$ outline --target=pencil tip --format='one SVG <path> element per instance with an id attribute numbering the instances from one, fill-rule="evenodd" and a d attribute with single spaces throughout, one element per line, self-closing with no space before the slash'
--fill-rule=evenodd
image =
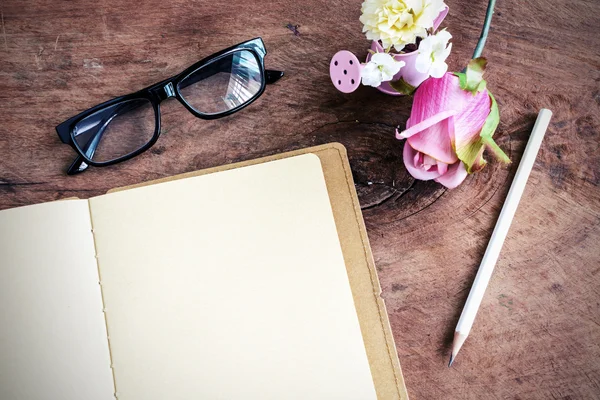
<path id="1" fill-rule="evenodd" d="M 453 365 L 454 358 L 452 354 L 450 356 L 449 364 L 448 362 L 448 367 L 451 367 L 452 363 Z"/>

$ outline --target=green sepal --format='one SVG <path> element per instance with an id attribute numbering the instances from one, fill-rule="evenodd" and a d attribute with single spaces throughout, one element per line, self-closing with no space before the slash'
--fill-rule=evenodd
<path id="1" fill-rule="evenodd" d="M 466 74 L 463 72 L 453 72 L 453 74 L 459 78 L 459 85 L 461 89 L 465 90 L 466 84 Z"/>
<path id="2" fill-rule="evenodd" d="M 498 160 L 505 163 L 509 163 L 511 162 L 508 156 L 504 152 L 495 142 L 493 139 L 493 135 L 495 132 L 499 123 L 500 117 L 497 103 L 493 95 L 488 91 L 491 101 L 491 110 L 484 124 L 480 133 L 480 137 L 482 138 L 482 142 L 486 145 Z"/>
<path id="3" fill-rule="evenodd" d="M 400 93 L 406 95 L 411 95 L 415 92 L 416 88 L 408 83 L 402 77 L 398 80 L 394 81 L 390 81 L 389 84 L 390 86 Z"/>
<path id="4" fill-rule="evenodd" d="M 483 158 L 484 145 L 481 137 L 476 137 L 474 141 L 461 148 L 456 148 L 456 152 L 457 156 L 464 164 L 468 173 L 470 174 L 477 171 L 481 169 L 485 166 L 486 162 Z"/>
<path id="5" fill-rule="evenodd" d="M 486 86 L 486 83 L 483 77 L 487 63 L 487 59 L 481 57 L 470 60 L 466 70 L 466 80 L 467 90 L 469 90 L 474 94 L 484 90 Z"/>
<path id="6" fill-rule="evenodd" d="M 461 89 L 471 92 L 473 95 L 486 89 L 486 82 L 483 77 L 487 63 L 487 59 L 481 57 L 471 60 L 463 72 L 456 72 L 453 74 L 459 77 L 459 84 Z"/>

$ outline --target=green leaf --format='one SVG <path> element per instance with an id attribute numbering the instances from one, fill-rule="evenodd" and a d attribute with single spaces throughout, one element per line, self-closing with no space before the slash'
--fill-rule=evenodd
<path id="1" fill-rule="evenodd" d="M 497 103 L 491 92 L 488 91 L 491 101 L 491 110 L 484 124 L 480 133 L 480 137 L 482 138 L 482 142 L 489 148 L 496 158 L 505 163 L 509 163 L 511 162 L 509 158 L 495 142 L 493 139 L 493 135 L 499 123 L 500 118 Z"/>
<path id="2" fill-rule="evenodd" d="M 390 86 L 400 93 L 407 95 L 411 95 L 415 92 L 416 88 L 408 83 L 401 77 L 399 80 L 395 81 L 391 81 L 389 82 Z"/>

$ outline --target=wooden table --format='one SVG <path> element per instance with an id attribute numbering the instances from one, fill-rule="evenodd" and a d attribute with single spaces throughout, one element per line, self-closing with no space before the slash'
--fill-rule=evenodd
<path id="1" fill-rule="evenodd" d="M 364 58 L 369 43 L 360 31 L 360 0 L 251 2 L 235 0 L 193 1 L 187 0 L 126 2 L 113 0 L 67 2 L 0 0 L 0 209 L 76 196 L 85 198 L 103 193 L 109 188 L 337 140 L 347 147 L 409 392 L 414 399 L 600 399 L 600 153 L 598 148 L 600 119 L 600 35 L 600 3 L 594 0 L 499 2 L 484 55 L 489 58 L 488 83 L 500 105 L 502 119 L 496 139 L 514 161 L 509 167 L 493 161 L 482 172 L 469 178 L 456 190 L 448 190 L 436 183 L 415 181 L 406 172 L 401 158 L 403 143 L 394 139 L 394 126 L 404 126 L 410 111 L 411 98 L 389 97 L 365 86 L 349 96 L 336 91 L 328 78 L 328 63 L 334 52 L 345 48 Z M 136 159 L 111 168 L 94 168 L 76 177 L 64 174 L 75 152 L 60 143 L 53 127 L 66 118 L 107 99 L 134 91 L 177 73 L 204 56 L 255 36 L 262 36 L 268 48 L 267 67 L 285 69 L 286 77 L 270 87 L 255 104 L 234 116 L 216 121 L 197 120 L 175 101 L 163 104 L 163 134 L 155 147 Z M 554 110 L 554 116 L 470 338 L 451 369 L 447 369 L 448 349 L 454 328 L 537 113 L 542 106 Z M 453 35 L 453 52 L 448 61 L 452 70 L 461 70 L 468 60 L 478 38 L 486 6 L 485 2 L 449 0 L 450 13 L 444 24 Z"/>

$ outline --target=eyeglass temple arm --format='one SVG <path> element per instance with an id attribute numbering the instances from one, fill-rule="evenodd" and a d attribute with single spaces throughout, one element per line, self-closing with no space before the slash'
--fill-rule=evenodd
<path id="1" fill-rule="evenodd" d="M 106 127 L 106 123 L 104 126 L 99 129 L 92 140 L 90 140 L 82 150 L 91 160 L 101 139 Z M 88 164 L 87 164 L 82 156 L 78 155 L 74 161 L 70 166 L 67 171 L 67 175 L 73 175 L 84 171 L 88 168 Z"/>
<path id="2" fill-rule="evenodd" d="M 78 155 L 68 169 L 67 172 L 68 175 L 73 175 L 85 171 L 89 166 L 81 155 Z M 105 130 L 105 126 L 99 130 L 99 131 L 94 137 L 86 146 L 83 150 L 88 157 L 92 157 L 96 149 Z"/>
<path id="3" fill-rule="evenodd" d="M 267 84 L 271 84 L 276 82 L 285 75 L 283 71 L 273 70 L 266 69 L 265 72 L 265 76 L 266 82 Z"/>
<path id="4" fill-rule="evenodd" d="M 83 172 L 88 168 L 88 164 L 86 163 L 81 155 L 78 155 L 73 162 L 69 167 L 67 170 L 67 174 L 70 175 L 74 175 Z"/>
<path id="5" fill-rule="evenodd" d="M 103 127 L 101 127 L 92 140 L 89 141 L 86 146 L 82 151 L 89 157 L 93 157 L 93 155 L 96 149 L 105 130 L 106 126 L 105 124 Z M 73 175 L 85 171 L 89 166 L 81 155 L 78 155 L 68 169 L 67 172 L 68 175 Z"/>

